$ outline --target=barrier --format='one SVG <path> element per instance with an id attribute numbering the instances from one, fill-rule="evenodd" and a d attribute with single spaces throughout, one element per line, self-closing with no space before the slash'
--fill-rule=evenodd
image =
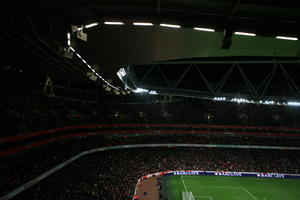
<path id="1" fill-rule="evenodd" d="M 192 170 L 194 171 L 183 170 L 185 171 L 169 171 L 164 173 L 164 176 L 168 176 L 185 175 L 201 175 L 220 176 L 233 176 L 248 177 L 267 178 L 300 178 L 300 174 L 289 174 L 273 173 L 269 173 L 251 172 L 239 172 L 215 171 L 198 171 Z"/>

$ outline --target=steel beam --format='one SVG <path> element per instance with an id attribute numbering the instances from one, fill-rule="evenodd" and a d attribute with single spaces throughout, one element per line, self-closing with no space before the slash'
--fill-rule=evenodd
<path id="1" fill-rule="evenodd" d="M 158 69 L 164 80 L 167 85 L 167 86 L 171 86 L 171 85 L 165 75 L 161 69 L 159 65 L 155 65 Z"/>
<path id="2" fill-rule="evenodd" d="M 154 67 L 154 65 L 151 65 L 151 66 L 146 72 L 140 81 L 143 82 L 144 80 L 152 70 Z M 132 69 L 134 69 L 133 66 Z"/>
<path id="3" fill-rule="evenodd" d="M 215 91 L 211 86 L 201 71 L 202 70 L 200 70 L 198 65 L 195 65 L 196 68 L 201 77 L 205 83 L 210 92 L 213 92 L 211 93 L 215 94 Z"/>
<path id="4" fill-rule="evenodd" d="M 179 78 L 175 84 L 174 87 L 175 88 L 180 84 L 182 80 L 191 68 L 192 66 L 192 64 L 187 67 L 187 68 Z"/>

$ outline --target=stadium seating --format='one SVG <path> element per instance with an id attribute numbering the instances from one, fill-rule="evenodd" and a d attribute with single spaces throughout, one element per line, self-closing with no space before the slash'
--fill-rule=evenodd
<path id="1" fill-rule="evenodd" d="M 250 150 L 194 148 L 143 148 L 116 150 L 91 154 L 86 156 L 64 168 L 40 183 L 34 186 L 20 195 L 17 199 L 98 199 L 127 200 L 132 199 L 135 186 L 137 179 L 146 174 L 162 171 L 171 170 L 181 170 L 185 169 L 196 170 L 235 171 L 251 171 L 268 172 L 295 173 L 299 172 L 299 166 L 300 156 L 299 152 L 294 152 L 274 150 Z M 31 166 L 34 170 L 36 166 Z M 49 151 L 46 147 L 44 150 Z M 48 162 L 46 158 L 44 162 Z"/>

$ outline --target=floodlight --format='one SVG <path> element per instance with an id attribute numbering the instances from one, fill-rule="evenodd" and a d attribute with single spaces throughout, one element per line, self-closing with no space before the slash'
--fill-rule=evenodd
<path id="1" fill-rule="evenodd" d="M 256 36 L 256 34 L 254 33 L 240 32 L 236 32 L 233 34 L 237 35 L 248 36 Z"/>
<path id="2" fill-rule="evenodd" d="M 168 24 L 160 24 L 160 26 L 165 27 L 176 28 L 180 28 L 180 25 Z"/>
<path id="3" fill-rule="evenodd" d="M 289 40 L 293 40 L 294 41 L 299 39 L 295 37 L 278 36 L 275 37 L 278 39 Z"/>
<path id="4" fill-rule="evenodd" d="M 139 22 L 134 22 L 133 25 L 140 26 L 153 26 L 153 23 Z"/>
<path id="5" fill-rule="evenodd" d="M 97 21 L 96 23 L 92 23 L 84 26 L 86 27 L 84 28 L 90 28 L 98 25 Z"/>
<path id="6" fill-rule="evenodd" d="M 211 32 L 215 32 L 215 30 L 214 29 L 204 28 L 198 27 L 194 27 L 194 30 L 202 31 Z"/>
<path id="7" fill-rule="evenodd" d="M 115 21 L 116 22 L 111 21 L 107 21 L 105 22 L 104 23 L 104 24 L 109 25 L 124 25 L 124 23 L 123 22 L 119 22 Z"/>

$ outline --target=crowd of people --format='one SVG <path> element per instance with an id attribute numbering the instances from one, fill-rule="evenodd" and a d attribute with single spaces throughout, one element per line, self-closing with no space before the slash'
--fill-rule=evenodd
<path id="1" fill-rule="evenodd" d="M 209 144 L 232 145 L 253 145 L 276 146 L 286 147 L 289 146 L 299 147 L 300 142 L 299 139 L 293 138 L 256 137 L 252 136 L 241 137 L 225 136 L 191 135 L 193 134 L 186 135 L 174 134 L 170 135 L 166 134 L 151 134 L 153 135 L 120 136 L 96 136 L 82 137 L 75 139 L 67 139 L 54 142 L 0 158 L 0 175 L 1 179 L 0 186 L 0 196 L 10 191 L 34 178 L 64 161 L 81 152 L 92 149 L 101 147 L 134 144 L 159 144 L 163 143 L 198 144 Z M 292 156 L 296 155 L 296 161 L 291 163 L 285 163 L 289 165 L 285 168 L 279 165 L 281 172 L 299 172 L 297 168 L 299 165 L 298 151 L 291 151 Z M 270 168 L 253 168 L 252 170 L 269 172 L 273 171 L 273 161 L 270 160 Z M 282 159 L 290 159 L 290 153 L 285 153 L 285 151 L 270 151 L 265 150 L 264 152 L 274 152 L 276 157 L 283 153 L 288 158 L 282 157 Z M 243 162 L 250 158 L 241 153 L 241 160 L 235 160 L 236 163 Z M 227 151 L 239 154 L 239 152 L 252 152 L 245 150 L 236 150 Z M 228 170 L 227 168 L 220 165 L 218 169 Z M 207 170 L 212 166 L 205 164 L 201 169 L 207 166 Z M 266 161 L 262 162 L 262 166 L 269 161 L 266 157 Z M 104 163 L 111 164 L 108 160 L 104 159 Z M 211 149 L 202 148 L 201 151 L 207 151 Z M 210 156 L 218 159 L 218 154 Z M 242 168 L 230 169 L 231 170 L 243 170 Z M 174 148 L 174 155 L 176 155 L 176 148 Z M 167 161 L 170 162 L 170 167 L 173 165 L 171 161 Z M 189 153 L 189 148 L 185 150 Z M 274 158 L 276 161 L 281 159 Z M 251 170 L 249 168 L 244 169 L 246 170 Z M 181 160 L 180 156 L 177 160 Z M 192 157 L 193 152 L 190 153 Z M 193 159 L 191 163 L 195 162 Z M 285 160 L 280 161 L 285 162 Z"/>
<path id="2" fill-rule="evenodd" d="M 177 98 L 167 102 L 162 98 L 156 97 L 145 102 L 142 95 L 140 101 L 137 97 L 133 102 L 122 102 L 123 96 L 110 94 L 94 102 L 86 102 L 76 99 L 69 99 L 42 94 L 27 87 L 17 87 L 6 87 L 0 90 L 0 138 L 25 133 L 74 125 L 91 124 L 107 124 L 132 123 L 191 124 L 226 125 L 248 125 L 253 126 L 300 127 L 300 108 L 296 107 L 259 105 L 253 104 L 240 104 L 206 100 Z M 274 150 L 261 150 L 217 148 L 173 148 L 145 148 L 114 150 L 88 155 L 62 169 L 42 182 L 17 196 L 17 199 L 85 199 L 123 200 L 131 199 L 133 194 L 136 181 L 142 176 L 150 173 L 169 170 L 192 170 L 247 171 L 292 173 L 300 173 L 300 151 Z M 196 144 L 251 145 L 300 147 L 299 137 L 281 137 L 233 136 L 229 133 L 221 135 L 169 134 L 159 133 L 159 127 L 150 134 L 124 134 L 100 136 L 87 136 L 57 141 L 0 158 L 0 196 L 1 196 L 52 168 L 58 164 L 83 151 L 100 147 L 130 144 L 177 143 Z M 17 145 L 26 145 L 34 139 L 30 138 L 22 141 Z M 1 144 L 0 149 L 5 150 L 6 146 Z"/>
<path id="3" fill-rule="evenodd" d="M 86 156 L 62 169 L 18 196 L 18 199 L 93 199 L 116 200 L 128 200 L 132 199 L 136 183 L 139 178 L 148 174 L 162 171 L 173 170 L 236 171 L 243 171 L 285 173 L 299 173 L 299 169 L 300 155 L 299 151 L 294 152 L 274 150 L 254 150 L 220 149 L 170 147 L 172 148 L 143 148 L 114 150 L 103 152 L 94 153 Z"/>
<path id="4" fill-rule="evenodd" d="M 105 96 L 97 102 L 86 102 L 63 99 L 59 97 L 51 97 L 41 94 L 36 93 L 30 89 L 17 87 L 18 88 L 5 88 L 0 91 L 0 107 L 1 111 L 0 122 L 0 129 L 1 137 L 11 135 L 73 125 L 86 124 L 121 123 L 180 123 L 203 124 L 233 125 L 272 126 L 300 127 L 300 107 L 295 107 L 249 104 L 241 104 L 206 100 L 178 98 L 170 102 L 165 102 L 157 96 L 155 101 L 143 103 L 143 96 L 139 101 L 135 98 L 136 102 L 126 103 L 122 103 L 123 96 L 119 96 L 110 94 L 105 100 Z"/>

